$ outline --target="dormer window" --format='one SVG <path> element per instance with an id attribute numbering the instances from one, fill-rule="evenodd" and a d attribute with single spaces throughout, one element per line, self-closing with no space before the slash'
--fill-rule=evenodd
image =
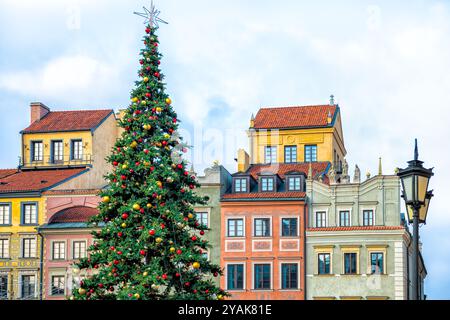
<path id="1" fill-rule="evenodd" d="M 298 174 L 290 176 L 288 176 L 286 177 L 287 181 L 287 190 L 290 191 L 300 191 L 304 192 L 305 190 L 305 179 L 304 175 Z"/>
<path id="2" fill-rule="evenodd" d="M 261 177 L 260 180 L 260 190 L 263 192 L 271 192 L 275 191 L 275 178 L 273 177 Z"/>
<path id="3" fill-rule="evenodd" d="M 305 148 L 305 154 L 304 159 L 305 157 L 305 162 L 316 162 L 317 160 L 317 145 L 306 145 Z"/>
<path id="4" fill-rule="evenodd" d="M 248 178 L 234 178 L 234 192 L 237 193 L 244 193 L 249 192 L 249 187 Z"/>
<path id="5" fill-rule="evenodd" d="M 43 142 L 41 141 L 35 141 L 31 143 L 31 157 L 33 162 L 38 162 L 43 161 Z"/>

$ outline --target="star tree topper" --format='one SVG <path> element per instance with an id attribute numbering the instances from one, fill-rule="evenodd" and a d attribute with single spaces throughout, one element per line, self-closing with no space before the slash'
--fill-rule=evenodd
<path id="1" fill-rule="evenodd" d="M 156 9 L 152 0 L 150 10 L 149 10 L 145 7 L 143 7 L 144 11 L 143 13 L 135 12 L 133 13 L 144 18 L 145 18 L 144 23 L 145 24 L 150 24 L 151 27 L 159 27 L 158 22 L 162 23 L 167 24 L 169 23 L 165 21 L 160 18 L 159 17 L 160 11 Z"/>

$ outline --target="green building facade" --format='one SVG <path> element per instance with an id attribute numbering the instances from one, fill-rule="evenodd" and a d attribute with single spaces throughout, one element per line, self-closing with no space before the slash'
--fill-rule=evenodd
<path id="1" fill-rule="evenodd" d="M 378 299 L 401 300 L 408 299 L 410 282 L 408 278 L 411 252 L 410 245 L 412 239 L 400 209 L 400 181 L 396 175 L 382 175 L 380 166 L 379 175 L 372 177 L 368 175 L 366 180 L 361 183 L 360 172 L 357 166 L 352 181 L 347 173 L 347 165 L 345 161 L 341 172 L 337 172 L 332 168 L 326 177 L 312 177 L 310 174 L 307 180 L 308 226 L 306 233 L 306 298 L 310 300 L 331 299 L 343 300 L 348 299 Z M 422 262 L 420 285 L 423 299 L 423 280 L 427 273 Z"/>

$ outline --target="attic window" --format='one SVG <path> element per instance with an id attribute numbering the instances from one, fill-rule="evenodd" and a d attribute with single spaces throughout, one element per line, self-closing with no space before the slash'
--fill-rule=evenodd
<path id="1" fill-rule="evenodd" d="M 261 177 L 260 180 L 260 190 L 263 192 L 273 192 L 275 188 L 275 178 L 273 177 Z"/>
<path id="2" fill-rule="evenodd" d="M 9 183 L 7 182 L 2 181 L 1 183 L 0 181 L 0 185 L 6 185 Z"/>
<path id="3" fill-rule="evenodd" d="M 48 181 L 46 180 L 41 180 L 40 183 L 43 184 L 48 183 Z"/>

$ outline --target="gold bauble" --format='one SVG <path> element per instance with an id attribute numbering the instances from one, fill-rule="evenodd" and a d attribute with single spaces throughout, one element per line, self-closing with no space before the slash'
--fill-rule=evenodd
<path id="1" fill-rule="evenodd" d="M 173 102 L 172 101 L 170 98 L 166 98 L 165 102 L 167 102 L 165 103 L 169 105 Z"/>
<path id="2" fill-rule="evenodd" d="M 148 272 L 147 271 L 143 273 L 144 278 L 145 277 L 148 276 Z"/>
<path id="3" fill-rule="evenodd" d="M 140 210 L 140 205 L 138 204 L 134 204 L 133 207 L 134 210 Z"/>
<path id="4" fill-rule="evenodd" d="M 126 226 L 126 223 L 123 223 L 121 224 L 122 228 L 126 228 L 127 224 Z"/>
<path id="5" fill-rule="evenodd" d="M 80 295 L 83 295 L 87 292 L 86 291 L 84 288 L 80 288 L 79 287 L 78 292 Z"/>
<path id="6" fill-rule="evenodd" d="M 123 168 L 124 170 L 128 168 L 129 167 L 125 164 L 123 164 L 122 166 L 122 170 Z"/>
<path id="7" fill-rule="evenodd" d="M 156 110 L 159 114 L 162 110 L 162 108 L 161 107 L 157 107 Z"/>
<path id="8" fill-rule="evenodd" d="M 171 252 L 175 252 L 175 248 L 173 247 L 172 247 L 168 250 Z"/>
<path id="9" fill-rule="evenodd" d="M 147 208 L 151 208 L 152 206 L 153 205 L 149 203 L 145 206 L 147 206 Z"/>
<path id="10" fill-rule="evenodd" d="M 161 243 L 162 242 L 162 238 L 159 237 L 155 239 L 156 244 L 157 243 Z"/>
<path id="11" fill-rule="evenodd" d="M 144 77 L 143 81 L 144 79 L 144 82 L 148 82 L 149 80 L 149 78 L 148 77 Z"/>
<path id="12" fill-rule="evenodd" d="M 141 296 L 137 293 L 133 295 L 135 296 L 134 297 L 137 299 L 141 298 L 139 297 Z"/>
<path id="13" fill-rule="evenodd" d="M 133 141 L 130 145 L 131 148 L 136 148 L 138 144 L 136 141 Z"/>
<path id="14" fill-rule="evenodd" d="M 192 265 L 194 269 L 199 269 L 200 267 L 200 263 L 198 262 L 194 262 Z"/>
<path id="15" fill-rule="evenodd" d="M 103 198 L 103 202 L 106 203 L 108 203 L 110 201 L 110 197 L 108 196 L 104 196 Z"/>
<path id="16" fill-rule="evenodd" d="M 189 213 L 188 216 L 189 219 L 192 219 L 194 217 L 192 213 Z"/>

